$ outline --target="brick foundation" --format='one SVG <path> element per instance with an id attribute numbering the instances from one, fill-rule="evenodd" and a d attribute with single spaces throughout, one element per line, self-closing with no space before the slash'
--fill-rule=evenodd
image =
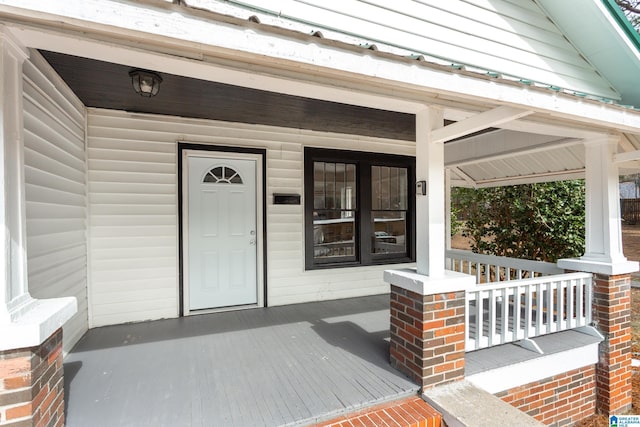
<path id="1" fill-rule="evenodd" d="M 31 426 L 38 427 L 62 427 L 64 423 L 64 393 L 62 343 L 62 328 L 58 330 L 42 344 L 36 347 L 4 351 L 0 352 L 0 426 L 21 427 Z"/>
<path id="2" fill-rule="evenodd" d="M 429 295 L 423 295 L 392 285 L 391 290 L 391 322 L 390 329 L 391 335 L 390 354 L 391 365 L 416 381 L 423 389 L 464 378 L 465 330 L 465 292 L 461 291 Z"/>
<path id="3" fill-rule="evenodd" d="M 599 331 L 605 336 L 605 340 L 600 344 L 600 352 L 596 375 L 597 389 L 597 412 L 605 414 L 622 414 L 630 410 L 632 401 L 631 369 L 631 339 L 630 310 L 631 301 L 630 290 L 630 274 L 611 276 L 596 274 L 594 278 L 593 303 L 593 318 Z"/>
<path id="4" fill-rule="evenodd" d="M 596 367 L 592 365 L 549 378 L 501 392 L 495 395 L 520 410 L 535 418 L 546 425 L 570 425 L 594 414 L 596 406 Z"/>

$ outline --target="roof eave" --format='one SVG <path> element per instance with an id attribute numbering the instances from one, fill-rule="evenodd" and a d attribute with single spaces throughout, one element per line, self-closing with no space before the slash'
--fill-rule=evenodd
<path id="1" fill-rule="evenodd" d="M 548 15 L 565 34 L 572 43 L 591 64 L 595 67 L 620 95 L 622 104 L 629 104 L 640 108 L 640 88 L 637 84 L 637 76 L 640 72 L 640 38 L 613 0 L 534 0 L 545 10 Z M 584 31 L 585 26 L 590 31 Z"/>
<path id="2" fill-rule="evenodd" d="M 188 45 L 197 46 L 201 60 L 195 61 L 163 55 L 162 67 L 167 71 L 198 78 L 215 75 L 216 80 L 224 83 L 245 85 L 297 95 L 315 97 L 337 102 L 353 102 L 355 93 L 348 85 L 361 89 L 360 83 L 366 81 L 370 91 L 379 87 L 397 94 L 410 112 L 426 107 L 435 99 L 462 99 L 487 106 L 510 105 L 569 120 L 604 127 L 608 129 L 640 133 L 640 113 L 619 107 L 501 79 L 461 70 L 352 46 L 242 20 L 211 15 L 205 21 L 200 14 L 183 13 L 177 16 L 172 8 L 153 7 L 120 0 L 120 2 L 95 2 L 96 7 L 110 9 L 105 11 L 96 10 L 91 16 L 74 16 L 50 13 L 57 3 L 49 4 L 47 11 L 37 10 L 35 14 L 24 13 L 31 21 L 38 20 L 40 28 L 21 25 L 11 28 L 15 35 L 25 41 L 27 46 L 117 62 L 125 55 L 135 66 L 150 68 L 158 67 L 158 55 L 151 52 L 154 44 L 161 45 L 166 53 L 168 44 L 184 52 Z M 209 70 L 216 67 L 214 58 L 224 52 L 274 68 L 275 76 L 252 72 L 245 67 L 236 69 L 237 74 L 231 73 L 228 63 L 214 75 Z M 126 45 L 118 46 L 104 38 L 110 34 L 120 41 L 123 36 L 140 48 L 144 46 L 152 48 L 134 52 Z M 310 91 L 310 85 L 300 85 L 306 74 L 308 83 L 331 80 L 328 87 L 318 85 Z M 138 24 L 142 7 L 148 21 L 142 30 Z M 64 11 L 73 14 L 74 8 L 70 4 L 81 0 L 70 0 Z M 294 83 L 291 77 L 292 69 L 301 74 Z M 180 24 L 180 34 L 166 31 Z M 385 105 L 365 105 L 383 109 L 389 100 L 381 99 Z M 72 26 L 82 33 L 81 37 L 69 31 Z M 57 31 L 42 29 L 43 25 L 56 27 Z M 279 69 L 287 71 L 280 78 L 277 74 Z M 3 3 L 20 3 L 4 0 Z M 118 19 L 107 20 L 115 15 Z"/>

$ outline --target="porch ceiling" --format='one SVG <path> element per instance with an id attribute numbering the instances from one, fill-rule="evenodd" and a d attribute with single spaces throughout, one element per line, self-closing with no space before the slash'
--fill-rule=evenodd
<path id="1" fill-rule="evenodd" d="M 290 95 L 186 77 L 162 72 L 163 80 L 158 95 L 150 98 L 140 96 L 134 92 L 129 74 L 133 67 L 119 64 L 46 51 L 39 51 L 87 107 L 101 108 L 185 117 L 316 130 L 415 141 L 415 117 L 411 114 L 364 107 Z"/>
<path id="2" fill-rule="evenodd" d="M 127 111 L 306 129 L 402 140 L 415 140 L 415 118 L 413 114 L 379 109 L 285 94 L 165 73 L 159 94 L 152 98 L 141 97 L 133 91 L 128 73 L 133 67 L 120 64 L 47 51 L 39 51 L 86 106 Z M 589 128 L 576 129 L 555 123 L 547 125 L 529 111 L 501 107 L 482 115 L 477 112 L 456 113 L 454 109 L 447 109 L 448 124 L 476 116 L 474 127 L 458 136 L 457 129 L 440 132 L 445 141 L 445 164 L 452 172 L 452 184 L 481 187 L 556 180 L 581 178 L 584 173 L 584 151 L 580 142 L 581 138 L 598 134 Z M 619 148 L 621 152 L 637 150 L 640 146 L 638 138 L 630 136 L 625 141 L 627 146 Z M 626 166 L 635 167 L 635 162 L 627 162 Z M 478 119 L 485 116 L 488 121 Z"/>
<path id="3" fill-rule="evenodd" d="M 549 135 L 540 135 L 501 129 L 451 142 L 445 146 L 445 164 L 452 172 L 452 180 L 455 185 L 485 187 L 582 178 L 584 176 L 585 156 L 582 140 L 577 138 L 568 138 Z"/>

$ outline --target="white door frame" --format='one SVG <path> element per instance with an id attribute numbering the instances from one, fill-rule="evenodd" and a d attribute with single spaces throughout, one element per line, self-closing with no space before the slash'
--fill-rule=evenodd
<path id="1" fill-rule="evenodd" d="M 204 145 L 202 149 L 183 149 L 181 158 L 182 172 L 182 199 L 180 208 L 182 215 L 182 305 L 184 316 L 242 309 L 247 308 L 263 307 L 265 303 L 264 268 L 264 201 L 263 154 L 229 151 L 215 151 L 207 150 Z M 188 161 L 188 157 L 206 157 L 222 159 L 255 160 L 256 166 L 256 269 L 257 303 L 241 306 L 209 309 L 192 311 L 189 306 L 189 271 L 188 267 L 189 251 L 188 233 L 189 221 Z"/>

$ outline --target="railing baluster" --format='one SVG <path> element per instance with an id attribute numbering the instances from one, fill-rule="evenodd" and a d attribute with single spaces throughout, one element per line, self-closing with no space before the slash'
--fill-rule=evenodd
<path id="1" fill-rule="evenodd" d="M 585 313 L 585 325 L 591 325 L 592 321 L 592 294 L 593 290 L 592 286 L 592 277 L 587 279 L 581 279 L 584 284 L 584 290 L 586 303 L 584 311 Z"/>
<path id="2" fill-rule="evenodd" d="M 542 283 L 537 283 L 535 288 L 536 290 L 535 297 L 536 313 L 535 330 L 534 335 L 538 336 L 542 334 L 542 330 L 544 314 L 543 309 L 544 302 L 542 292 Z"/>
<path id="3" fill-rule="evenodd" d="M 484 332 L 484 291 L 480 291 L 477 295 L 476 308 L 477 330 L 477 348 L 483 348 L 489 346 L 488 339 L 485 341 Z"/>
<path id="4" fill-rule="evenodd" d="M 546 317 L 546 321 L 544 325 L 544 333 L 551 333 L 553 324 L 554 312 L 554 306 L 553 302 L 554 292 L 554 282 L 545 283 L 546 292 L 545 311 Z"/>
<path id="5" fill-rule="evenodd" d="M 514 340 L 524 339 L 524 333 L 522 333 L 521 324 L 521 315 L 522 305 L 521 298 L 522 292 L 520 291 L 521 287 L 516 285 L 514 289 L 513 300 L 513 309 L 514 315 L 513 328 Z"/>
<path id="6" fill-rule="evenodd" d="M 523 338 L 527 338 L 532 337 L 535 335 L 532 331 L 533 316 L 533 288 L 530 284 L 526 287 L 525 300 L 525 315 L 524 334 Z"/>
<path id="7" fill-rule="evenodd" d="M 508 313 L 509 307 L 509 299 L 508 288 L 502 288 L 501 296 L 502 300 L 501 301 L 500 320 L 501 328 L 501 342 L 505 343 L 512 340 L 508 340 L 509 324 L 509 317 Z"/>
<path id="8" fill-rule="evenodd" d="M 471 304 L 470 303 L 473 299 L 475 295 L 475 292 L 471 291 L 466 293 L 465 299 L 466 303 L 465 316 L 465 351 L 470 351 L 477 348 L 472 344 L 471 337 L 472 331 L 472 327 L 475 326 L 471 324 L 470 317 L 470 308 Z"/>
<path id="9" fill-rule="evenodd" d="M 556 313 L 556 331 L 560 331 L 566 329 L 565 313 L 565 298 L 566 292 L 571 288 L 570 284 L 566 281 L 559 281 L 558 284 L 557 296 Z"/>
<path id="10" fill-rule="evenodd" d="M 573 328 L 578 326 L 576 318 L 580 315 L 576 313 L 575 298 L 574 289 L 575 291 L 574 280 L 570 280 L 571 285 L 567 293 L 567 329 Z"/>
<path id="11" fill-rule="evenodd" d="M 579 320 L 576 324 L 579 326 L 585 326 L 586 317 L 584 313 L 584 292 L 583 281 L 576 280 L 577 285 L 576 286 L 576 294 L 581 296 L 578 298 L 577 296 L 576 300 L 577 304 L 581 304 L 575 309 L 579 314 Z"/>
<path id="12" fill-rule="evenodd" d="M 488 293 L 489 293 L 488 304 L 488 323 L 489 329 L 488 333 L 489 339 L 489 346 L 498 345 L 499 341 L 496 338 L 496 305 L 495 290 L 491 289 Z"/>

